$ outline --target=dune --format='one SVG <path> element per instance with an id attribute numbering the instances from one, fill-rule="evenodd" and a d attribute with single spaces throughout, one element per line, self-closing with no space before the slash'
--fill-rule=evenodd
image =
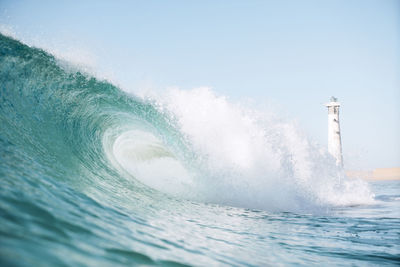
<path id="1" fill-rule="evenodd" d="M 350 178 L 358 178 L 368 180 L 400 180 L 400 167 L 396 167 L 394 168 L 378 168 L 373 170 L 365 171 L 358 171 L 350 170 L 346 171 L 346 175 Z"/>

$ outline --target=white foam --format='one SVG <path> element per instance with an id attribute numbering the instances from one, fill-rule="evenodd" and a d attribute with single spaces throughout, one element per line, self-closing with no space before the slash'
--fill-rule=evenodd
<path id="1" fill-rule="evenodd" d="M 173 89 L 169 90 L 167 94 L 159 97 L 157 101 L 161 111 L 170 114 L 176 119 L 181 131 L 189 141 L 199 158 L 199 169 L 189 176 L 197 182 L 190 184 L 197 187 L 189 189 L 196 192 L 195 196 L 201 196 L 203 201 L 208 201 L 236 205 L 244 207 L 272 210 L 295 210 L 332 205 L 350 205 L 371 203 L 373 196 L 365 182 L 348 180 L 343 174 L 343 170 L 337 168 L 334 159 L 323 149 L 312 144 L 296 124 L 289 121 L 285 121 L 270 113 L 261 112 L 232 103 L 224 96 L 217 96 L 210 88 L 199 88 L 188 91 Z"/>

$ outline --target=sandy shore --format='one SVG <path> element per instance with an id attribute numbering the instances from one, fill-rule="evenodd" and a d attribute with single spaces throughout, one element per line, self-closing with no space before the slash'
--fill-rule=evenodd
<path id="1" fill-rule="evenodd" d="M 400 180 L 400 168 L 379 168 L 369 171 L 346 171 L 346 175 L 350 178 L 359 178 L 367 180 Z"/>

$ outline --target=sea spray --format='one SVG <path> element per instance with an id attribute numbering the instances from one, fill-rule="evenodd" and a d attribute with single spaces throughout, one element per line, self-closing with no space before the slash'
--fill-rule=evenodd
<path id="1" fill-rule="evenodd" d="M 312 144 L 295 123 L 281 119 L 274 114 L 257 111 L 229 102 L 226 97 L 218 96 L 209 88 L 198 88 L 191 90 L 172 89 L 165 94 L 146 99 L 155 105 L 159 111 L 178 127 L 182 137 L 189 144 L 196 157 L 191 159 L 175 157 L 173 161 L 162 159 L 156 155 L 145 163 L 146 167 L 154 170 L 146 175 L 138 175 L 138 170 L 134 171 L 136 178 L 144 183 L 164 192 L 171 193 L 179 197 L 188 196 L 196 200 L 258 209 L 295 211 L 304 210 L 310 211 L 337 205 L 351 205 L 371 203 L 374 199 L 366 184 L 360 181 L 350 181 L 344 175 L 342 170 L 336 166 L 333 159 L 324 149 Z M 128 169 L 137 168 L 138 162 L 119 153 L 120 162 Z M 166 174 L 167 179 L 157 178 L 158 174 L 156 166 Z M 135 149 L 144 150 L 133 146 L 130 152 L 128 147 L 124 148 L 125 153 L 138 153 Z M 135 139 L 135 143 L 140 142 L 134 133 L 125 137 Z M 178 160 L 183 164 L 174 167 L 172 163 Z M 160 140 L 154 140 L 153 146 L 160 146 Z M 151 144 L 147 144 L 146 153 L 152 150 Z"/>

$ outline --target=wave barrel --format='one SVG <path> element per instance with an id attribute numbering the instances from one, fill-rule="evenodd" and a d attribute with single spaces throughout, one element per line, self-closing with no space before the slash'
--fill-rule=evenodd
<path id="1" fill-rule="evenodd" d="M 336 159 L 336 165 L 342 167 L 343 167 L 342 149 L 341 140 L 340 126 L 339 117 L 339 110 L 340 104 L 335 97 L 331 97 L 330 102 L 324 105 L 328 108 L 328 150 L 331 155 Z"/>

